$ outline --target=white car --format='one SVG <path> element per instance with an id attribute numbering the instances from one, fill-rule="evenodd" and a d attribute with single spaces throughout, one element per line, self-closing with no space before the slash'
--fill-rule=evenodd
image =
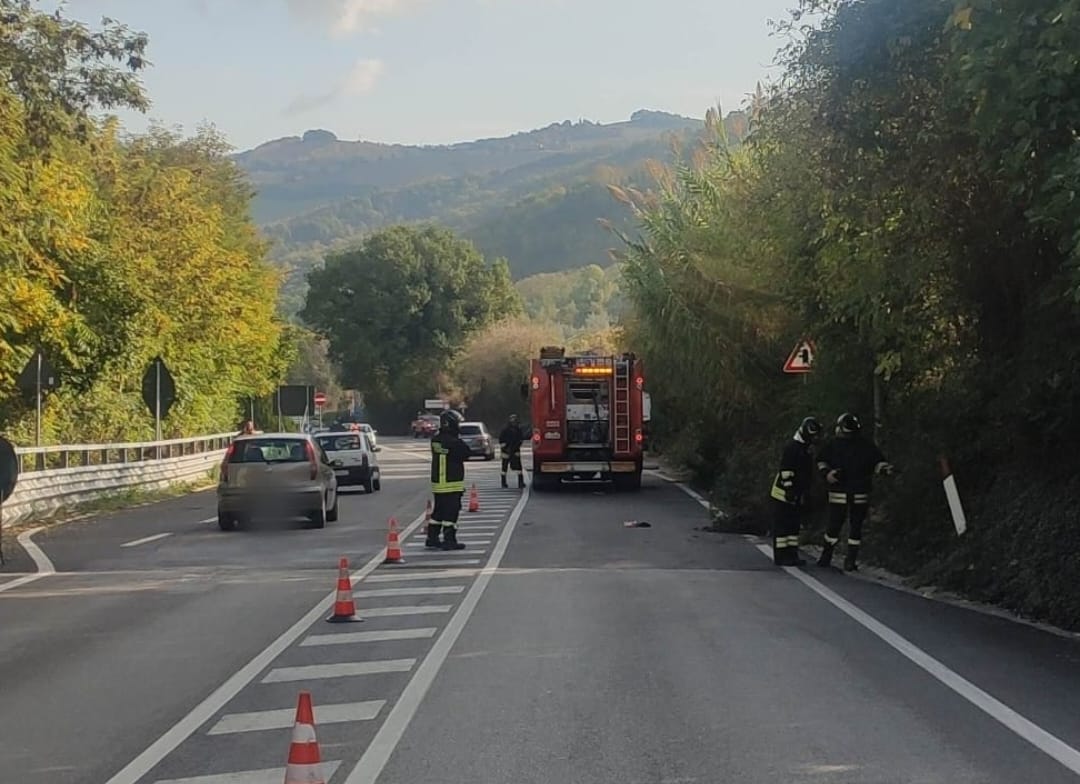
<path id="1" fill-rule="evenodd" d="M 360 424 L 359 427 L 361 431 L 367 435 L 373 449 L 379 452 L 379 448 L 377 444 L 377 431 L 369 424 Z"/>
<path id="2" fill-rule="evenodd" d="M 322 448 L 333 465 L 338 487 L 362 486 L 368 494 L 381 490 L 381 472 L 376 454 L 378 447 L 373 447 L 368 436 L 361 432 L 331 432 L 317 434 L 314 438 Z"/>

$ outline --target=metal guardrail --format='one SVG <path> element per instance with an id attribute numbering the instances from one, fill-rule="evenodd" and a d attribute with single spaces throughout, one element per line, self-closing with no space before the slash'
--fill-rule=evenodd
<path id="1" fill-rule="evenodd" d="M 207 478 L 219 464 L 235 433 L 148 442 L 15 448 L 22 465 L 15 491 L 3 504 L 3 521 L 12 523 L 52 513 L 58 510 L 133 489 L 151 490 L 164 488 L 174 484 Z"/>
<path id="2" fill-rule="evenodd" d="M 215 452 L 226 448 L 236 434 L 226 433 L 198 437 L 147 442 L 77 445 L 61 445 L 38 447 L 17 447 L 15 451 L 21 462 L 21 472 L 25 475 L 36 471 L 91 466 L 98 466 L 167 459 L 206 452 Z"/>

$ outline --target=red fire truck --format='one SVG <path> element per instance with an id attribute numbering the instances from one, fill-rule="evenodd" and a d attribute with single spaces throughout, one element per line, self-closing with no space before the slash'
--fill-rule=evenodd
<path id="1" fill-rule="evenodd" d="M 583 355 L 567 356 L 563 347 L 544 347 L 538 359 L 532 359 L 530 379 L 522 391 L 529 396 L 532 427 L 533 490 L 541 491 L 558 486 L 562 480 L 601 480 L 614 482 L 618 489 L 635 490 L 640 489 L 643 463 L 644 376 L 642 362 L 632 354 L 617 356 Z"/>

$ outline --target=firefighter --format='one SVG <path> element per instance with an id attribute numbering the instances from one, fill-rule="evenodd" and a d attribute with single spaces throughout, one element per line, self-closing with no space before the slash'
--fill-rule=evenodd
<path id="1" fill-rule="evenodd" d="M 245 420 L 242 425 L 240 431 L 238 435 L 251 435 L 257 433 L 254 422 L 251 420 Z"/>
<path id="2" fill-rule="evenodd" d="M 525 487 L 521 457 L 521 447 L 524 440 L 517 415 L 511 414 L 506 425 L 499 436 L 501 455 L 501 487 L 508 488 L 507 475 L 508 467 L 517 473 L 517 485 L 519 489 Z"/>
<path id="3" fill-rule="evenodd" d="M 774 501 L 775 512 L 773 536 L 774 563 L 778 566 L 800 566 L 805 564 L 798 551 L 801 513 L 809 497 L 814 467 L 812 446 L 822 431 L 820 423 L 814 417 L 807 417 L 802 422 L 792 438 L 784 448 L 779 469 L 771 489 L 771 497 Z"/>
<path id="4" fill-rule="evenodd" d="M 447 550 L 465 550 L 465 545 L 456 541 L 457 524 L 465 487 L 465 464 L 471 455 L 471 450 L 459 436 L 460 425 L 464 418 L 457 411 L 447 410 L 440 415 L 440 430 L 431 440 L 432 459 L 431 470 L 431 480 L 434 499 L 431 520 L 427 532 L 426 547 Z"/>
<path id="5" fill-rule="evenodd" d="M 829 516 L 823 550 L 818 562 L 818 566 L 829 567 L 846 517 L 850 521 L 844 567 L 845 571 L 857 571 L 863 525 L 868 515 L 874 474 L 890 475 L 894 468 L 885 458 L 875 443 L 862 436 L 862 425 L 856 414 L 844 413 L 837 419 L 836 438 L 822 448 L 816 465 L 828 484 Z"/>

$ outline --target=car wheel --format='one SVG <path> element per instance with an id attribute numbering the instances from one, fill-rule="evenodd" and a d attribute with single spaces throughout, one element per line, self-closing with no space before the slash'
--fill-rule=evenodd
<path id="1" fill-rule="evenodd" d="M 308 515 L 312 528 L 324 528 L 327 521 L 327 514 L 325 497 L 323 497 L 321 501 L 320 507 L 313 511 Z"/>
<path id="2" fill-rule="evenodd" d="M 327 511 L 326 520 L 329 522 L 337 522 L 339 515 L 339 504 L 338 493 L 335 492 L 334 503 L 332 508 Z"/>
<path id="3" fill-rule="evenodd" d="M 374 492 L 374 482 L 373 475 L 369 472 L 367 477 L 364 481 L 363 485 L 365 492 L 369 494 Z"/>
<path id="4" fill-rule="evenodd" d="M 231 514 L 220 511 L 218 513 L 218 522 L 219 528 L 223 531 L 234 531 L 236 528 L 236 518 Z"/>
<path id="5" fill-rule="evenodd" d="M 381 475 L 378 473 L 376 473 L 372 484 L 375 491 L 381 491 Z"/>

